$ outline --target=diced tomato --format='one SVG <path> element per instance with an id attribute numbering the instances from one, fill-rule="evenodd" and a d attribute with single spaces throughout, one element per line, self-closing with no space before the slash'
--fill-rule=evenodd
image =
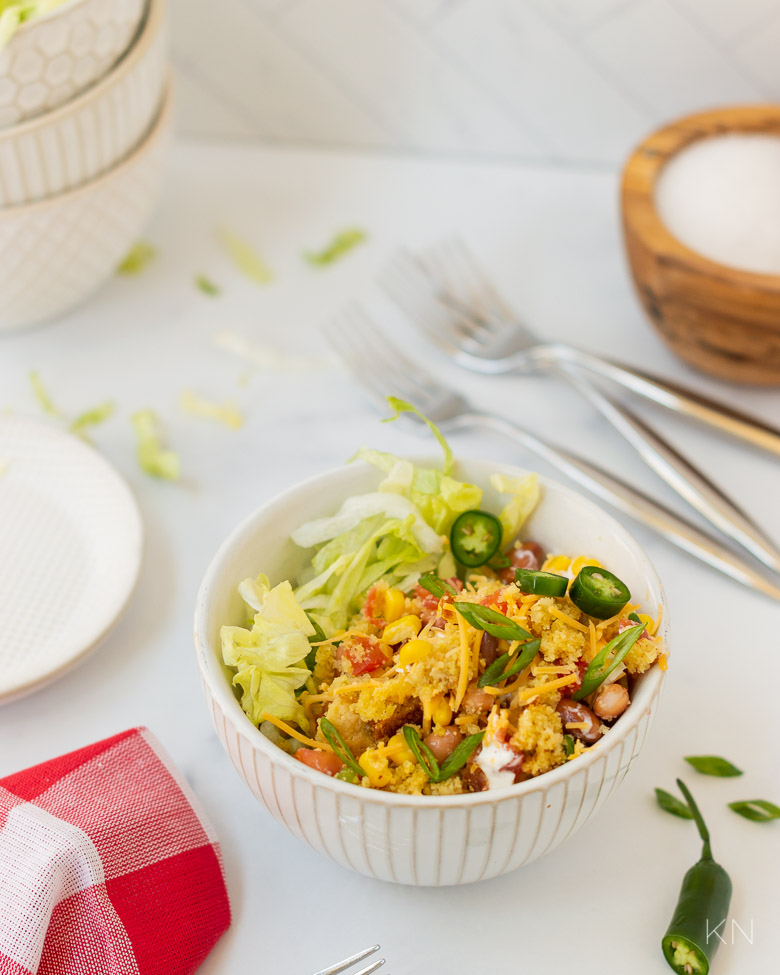
<path id="1" fill-rule="evenodd" d="M 499 575 L 503 582 L 511 583 L 515 581 L 515 568 L 525 568 L 539 570 L 545 559 L 545 551 L 539 543 L 528 541 L 514 547 L 507 553 L 512 565 L 502 570 Z"/>
<path id="2" fill-rule="evenodd" d="M 335 753 L 322 750 L 305 748 L 296 749 L 295 758 L 309 767 L 315 770 L 331 776 L 335 776 L 342 770 L 344 764 Z"/>
<path id="3" fill-rule="evenodd" d="M 575 666 L 577 667 L 577 681 L 568 685 L 560 692 L 567 697 L 570 697 L 580 689 L 584 675 L 587 669 L 588 665 L 585 661 L 581 660 L 576 662 Z"/>
<path id="4" fill-rule="evenodd" d="M 345 658 L 350 664 L 352 673 L 356 676 L 371 672 L 387 664 L 388 660 L 381 648 L 377 637 L 364 634 L 350 634 L 340 645 L 337 651 L 338 658 Z"/>
<path id="5" fill-rule="evenodd" d="M 503 590 L 499 590 L 486 596 L 481 599 L 481 604 L 490 608 L 494 609 L 505 616 L 508 611 L 508 604 L 506 600 L 502 598 Z"/>
<path id="6" fill-rule="evenodd" d="M 418 584 L 415 588 L 415 596 L 421 600 L 422 604 L 422 609 L 421 618 L 424 623 L 428 623 L 438 615 L 439 598 L 434 595 L 426 589 Z M 462 591 L 463 587 L 463 582 L 456 577 L 446 580 L 458 593 Z M 452 602 L 453 596 L 449 593 L 445 593 L 441 600 L 445 602 Z"/>
<path id="7" fill-rule="evenodd" d="M 618 632 L 621 633 L 637 625 L 636 621 L 625 617 L 618 620 Z M 640 635 L 639 639 L 651 639 L 646 629 Z"/>
<path id="8" fill-rule="evenodd" d="M 383 598 L 384 588 L 378 585 L 374 585 L 368 590 L 363 610 L 363 615 L 371 621 L 375 625 L 380 626 L 384 624 L 384 620 L 381 614 L 383 607 Z"/>

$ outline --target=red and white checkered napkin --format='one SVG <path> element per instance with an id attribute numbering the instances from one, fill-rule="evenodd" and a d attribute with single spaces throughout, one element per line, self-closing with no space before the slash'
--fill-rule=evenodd
<path id="1" fill-rule="evenodd" d="M 197 969 L 231 921 L 218 844 L 187 786 L 147 729 L 135 729 L 0 780 L 0 975 L 184 975 Z"/>

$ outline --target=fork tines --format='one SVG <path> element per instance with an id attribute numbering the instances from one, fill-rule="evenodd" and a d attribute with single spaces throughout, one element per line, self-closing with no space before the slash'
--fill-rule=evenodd
<path id="1" fill-rule="evenodd" d="M 337 975 L 344 972 L 353 965 L 380 950 L 380 945 L 376 944 L 355 954 L 332 966 L 317 972 L 313 975 Z M 382 958 L 355 972 L 349 975 L 369 975 L 377 970 L 385 964 L 385 959 Z"/>
<path id="2" fill-rule="evenodd" d="M 327 326 L 325 330 L 327 337 L 355 379 L 374 402 L 382 409 L 386 408 L 386 397 L 391 394 L 406 400 L 412 400 L 416 406 L 424 411 L 426 405 L 437 392 L 432 387 L 431 379 L 388 340 L 360 305 L 352 304 Z"/>

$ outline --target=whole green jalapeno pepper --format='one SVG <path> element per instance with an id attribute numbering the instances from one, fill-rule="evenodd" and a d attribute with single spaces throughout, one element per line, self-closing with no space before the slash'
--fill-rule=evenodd
<path id="1" fill-rule="evenodd" d="M 684 876 L 676 909 L 662 941 L 662 949 L 669 966 L 679 975 L 707 975 L 721 939 L 721 930 L 727 918 L 732 894 L 732 883 L 726 870 L 713 859 L 708 831 L 697 805 L 685 784 L 677 778 L 677 785 L 687 801 L 703 843 L 701 858 Z"/>

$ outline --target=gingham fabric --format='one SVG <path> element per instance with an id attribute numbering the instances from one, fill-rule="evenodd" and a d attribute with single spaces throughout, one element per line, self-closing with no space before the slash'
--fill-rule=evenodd
<path id="1" fill-rule="evenodd" d="M 148 730 L 134 729 L 0 780 L 0 975 L 183 975 L 194 972 L 231 922 L 218 844 L 187 786 Z"/>

